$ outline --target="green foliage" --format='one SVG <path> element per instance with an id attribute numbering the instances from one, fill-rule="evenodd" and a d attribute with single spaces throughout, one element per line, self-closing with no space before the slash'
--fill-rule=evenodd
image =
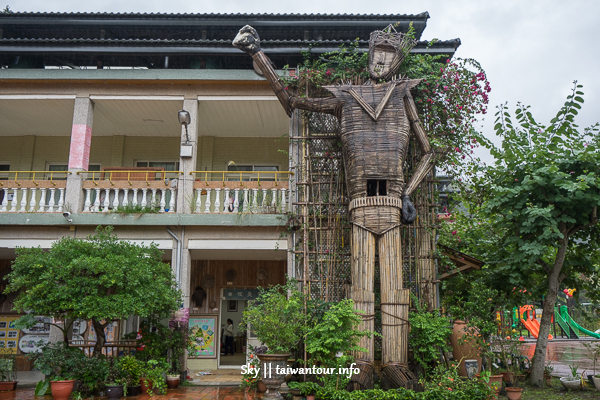
<path id="1" fill-rule="evenodd" d="M 152 383 L 152 389 L 148 389 L 148 393 L 151 397 L 155 394 L 165 394 L 167 389 L 166 382 L 164 376 L 169 369 L 169 364 L 163 359 L 154 359 L 146 361 L 142 368 L 142 378 Z"/>
<path id="2" fill-rule="evenodd" d="M 121 357 L 118 360 L 120 370 L 122 371 L 129 387 L 138 385 L 142 374 L 142 363 L 132 356 L 127 356 Z"/>
<path id="3" fill-rule="evenodd" d="M 242 373 L 242 378 L 240 387 L 245 388 L 249 388 L 253 389 L 257 387 L 260 378 L 260 374 L 256 374 L 256 370 L 260 368 L 260 361 L 256 355 L 253 347 L 251 345 L 250 349 L 250 353 L 249 357 L 250 361 L 248 367 L 249 367 L 246 373 Z"/>
<path id="4" fill-rule="evenodd" d="M 131 315 L 166 317 L 172 310 L 177 308 L 181 300 L 170 266 L 162 262 L 160 250 L 154 245 L 144 246 L 118 240 L 111 227 L 97 228 L 95 236 L 89 236 L 86 240 L 65 237 L 53 243 L 49 252 L 38 248 L 17 248 L 17 257 L 13 264 L 6 293 L 18 292 L 14 309 L 20 312 L 32 310 L 35 315 L 45 315 L 57 318 L 112 321 L 127 318 Z"/>
<path id="5" fill-rule="evenodd" d="M 244 311 L 242 320 L 240 324 L 240 329 L 245 330 L 247 326 L 251 326 L 258 339 L 268 347 L 267 354 L 284 354 L 289 353 L 297 346 L 304 334 L 306 317 L 304 310 L 304 295 L 297 290 L 293 282 L 289 281 L 286 285 L 276 285 L 267 289 L 259 288 L 259 295 L 257 299 L 249 304 Z M 289 292 L 289 298 L 285 295 Z"/>
<path id="6" fill-rule="evenodd" d="M 287 385 L 292 389 L 298 389 L 302 395 L 306 396 L 307 395 L 313 395 L 317 393 L 321 388 L 321 386 L 314 382 L 291 382 Z"/>
<path id="7" fill-rule="evenodd" d="M 415 361 L 422 366 L 426 373 L 429 373 L 439 360 L 440 350 L 448 351 L 452 348 L 448 345 L 448 340 L 452 332 L 451 324 L 448 317 L 443 316 L 437 311 L 429 311 L 425 310 L 415 301 L 416 307 L 416 311 L 411 312 L 409 316 L 410 328 L 411 326 L 409 344 L 413 351 Z"/>
<path id="8" fill-rule="evenodd" d="M 35 397 L 36 396 L 43 396 L 47 394 L 49 394 L 50 386 L 50 379 L 48 376 L 45 380 L 39 381 L 36 385 L 34 392 Z"/>
<path id="9" fill-rule="evenodd" d="M 129 204 L 125 206 L 120 206 L 112 210 L 113 213 L 126 214 L 131 214 L 152 213 L 158 213 L 160 209 L 160 205 L 153 205 L 149 207 L 147 206 Z"/>
<path id="10" fill-rule="evenodd" d="M 87 397 L 93 394 L 96 390 L 104 388 L 105 382 L 107 381 L 109 373 L 109 364 L 104 356 L 98 357 L 86 357 L 80 366 L 76 376 L 77 379 L 80 383 L 79 390 L 83 396 Z"/>
<path id="11" fill-rule="evenodd" d="M 28 355 L 28 359 L 33 361 L 34 368 L 38 370 L 48 377 L 53 381 L 60 380 L 65 380 L 76 379 L 79 372 L 86 361 L 86 357 L 82 351 L 78 348 L 70 347 L 62 341 L 55 343 L 50 343 L 41 348 L 41 352 Z"/>
<path id="12" fill-rule="evenodd" d="M 0 382 L 12 382 L 16 381 L 16 355 L 12 353 L 12 349 L 2 347 L 0 350 Z"/>

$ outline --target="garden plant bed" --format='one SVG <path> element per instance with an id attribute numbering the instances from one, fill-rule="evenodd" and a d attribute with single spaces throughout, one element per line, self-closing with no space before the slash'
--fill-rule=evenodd
<path id="1" fill-rule="evenodd" d="M 576 391 L 565 391 L 560 384 L 558 378 L 552 378 L 553 387 L 549 388 L 539 388 L 528 385 L 524 386 L 522 398 L 524 400 L 571 400 L 580 399 L 584 400 L 589 399 L 599 399 L 599 392 L 594 388 L 590 387 Z"/>

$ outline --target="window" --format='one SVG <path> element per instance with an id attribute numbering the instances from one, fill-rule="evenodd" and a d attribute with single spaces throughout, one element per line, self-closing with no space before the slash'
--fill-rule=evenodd
<path id="1" fill-rule="evenodd" d="M 279 172 L 279 166 L 275 166 L 243 165 L 228 165 L 227 171 L 236 172 Z M 258 174 L 249 174 L 246 173 L 242 174 L 242 181 L 254 181 L 258 180 Z M 275 181 L 275 174 L 269 174 L 260 175 L 260 181 Z M 229 181 L 240 181 L 240 174 L 231 173 L 233 174 L 228 174 L 227 179 Z M 277 177 L 279 181 L 281 178 L 281 174 Z"/>
<path id="2" fill-rule="evenodd" d="M 367 195 L 368 197 L 373 196 L 386 196 L 387 194 L 387 184 L 386 180 L 367 180 Z"/>
<path id="3" fill-rule="evenodd" d="M 136 163 L 136 167 L 141 168 L 164 168 L 164 171 L 178 171 L 179 169 L 179 162 L 161 161 L 163 162 L 141 161 L 137 161 Z"/>

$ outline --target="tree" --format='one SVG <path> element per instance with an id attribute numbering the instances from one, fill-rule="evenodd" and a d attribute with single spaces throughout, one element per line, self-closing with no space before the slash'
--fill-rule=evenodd
<path id="1" fill-rule="evenodd" d="M 9 284 L 5 292 L 18 292 L 14 309 L 20 312 L 31 311 L 38 315 L 44 315 L 66 320 L 91 320 L 97 335 L 94 355 L 100 354 L 105 341 L 104 329 L 108 323 L 135 315 L 143 317 L 153 316 L 166 317 L 181 304 L 181 293 L 177 288 L 170 266 L 161 261 L 162 252 L 153 244 L 149 246 L 138 245 L 119 240 L 112 232 L 112 227 L 98 228 L 95 235 L 82 239 L 65 237 L 53 243 L 49 251 L 45 251 L 40 248 L 17 248 L 17 257 L 12 266 L 12 271 L 8 276 Z M 65 342 L 67 329 L 64 329 Z"/>
<path id="2" fill-rule="evenodd" d="M 489 149 L 496 160 L 494 165 L 484 168 L 481 175 L 473 178 L 469 195 L 463 197 L 471 200 L 469 222 L 461 224 L 464 229 L 477 224 L 475 232 L 487 234 L 479 239 L 472 233 L 452 231 L 454 240 L 462 235 L 470 241 L 469 246 L 492 267 L 491 273 L 501 277 L 506 291 L 510 292 L 510 287 L 522 289 L 544 298 L 543 314 L 532 367 L 531 380 L 535 385 L 542 385 L 546 348 L 555 304 L 561 283 L 573 284 L 581 276 L 596 274 L 600 258 L 597 208 L 600 204 L 600 161 L 598 124 L 582 130 L 573 122 L 583 102 L 581 86 L 576 83 L 565 104 L 547 126 L 537 122 L 527 107 L 518 104 L 516 111 L 517 123 L 513 125 L 506 105 L 499 107 L 495 128 L 496 134 L 502 138 L 502 146 Z M 477 244 L 481 240 L 482 254 L 477 253 Z"/>

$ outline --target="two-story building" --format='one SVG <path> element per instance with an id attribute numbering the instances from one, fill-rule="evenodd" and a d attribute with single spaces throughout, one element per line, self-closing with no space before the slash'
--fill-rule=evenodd
<path id="1" fill-rule="evenodd" d="M 253 68 L 251 59 L 230 44 L 239 29 L 249 23 L 261 34 L 262 47 L 278 68 L 301 64 L 303 49 L 322 54 L 359 38 L 360 47 L 365 50 L 370 32 L 394 23 L 405 32 L 411 22 L 419 39 L 430 15 L 342 15 L 17 13 L 0 15 L 0 265 L 3 274 L 9 271 L 17 246 L 49 248 L 52 242 L 64 236 L 86 238 L 99 225 L 112 225 L 119 238 L 139 243 L 156 243 L 171 266 L 184 294 L 184 306 L 194 316 L 212 318 L 220 341 L 220 328 L 229 317 L 237 328 L 246 301 L 256 294 L 256 287 L 284 282 L 286 274 L 293 275 L 286 214 L 294 205 L 294 195 L 288 188 L 295 171 L 290 162 L 290 121 L 265 80 Z M 220 358 L 218 348 L 210 358 L 188 359 L 188 369 L 210 369 L 246 362 L 241 352 L 244 340 L 238 340 L 239 358 Z M 428 49 L 423 41 L 413 50 L 454 54 L 459 40 L 438 42 Z M 119 325 L 115 340 L 124 332 L 136 330 L 138 321 L 134 318 Z M 12 295 L 0 304 L 2 317 L 12 318 Z M 17 343 L 0 338 L 0 345 L 19 347 Z"/>

